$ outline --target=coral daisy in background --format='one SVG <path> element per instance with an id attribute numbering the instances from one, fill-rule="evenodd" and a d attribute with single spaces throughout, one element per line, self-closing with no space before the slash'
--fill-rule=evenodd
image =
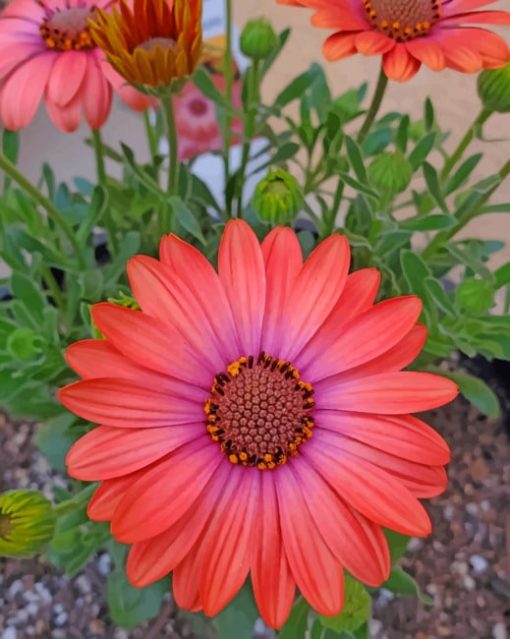
<path id="1" fill-rule="evenodd" d="M 489 30 L 469 25 L 488 24 L 510 25 L 510 13 L 506 11 L 476 11 L 481 7 L 495 3 L 490 0 L 277 0 L 281 4 L 304 7 L 317 10 L 311 21 L 315 26 L 336 31 L 324 43 L 324 55 L 328 60 L 335 61 L 359 53 L 369 56 L 382 55 L 384 71 L 388 78 L 398 81 L 407 81 L 415 75 L 423 64 L 437 72 L 447 68 L 474 74 L 482 69 L 503 66 L 510 58 L 510 51 L 505 41 L 499 36 Z"/>
<path id="2" fill-rule="evenodd" d="M 172 235 L 162 238 L 160 260 L 138 255 L 127 264 L 132 290 L 142 310 L 131 310 L 109 303 L 95 305 L 91 315 L 105 339 L 80 341 L 67 349 L 67 361 L 83 379 L 61 390 L 60 399 L 67 408 L 86 419 L 100 424 L 75 444 L 66 458 L 70 475 L 84 481 L 102 481 L 88 508 L 91 519 L 111 522 L 112 533 L 118 541 L 131 545 L 127 568 L 131 583 L 143 587 L 173 571 L 173 595 L 182 608 L 215 616 L 237 593 L 250 573 L 260 613 L 270 626 L 281 627 L 289 614 L 297 587 L 317 612 L 335 616 L 343 607 L 343 570 L 373 587 L 382 584 L 390 573 L 390 557 L 382 526 L 413 536 L 427 536 L 432 523 L 419 499 L 441 494 L 447 482 L 444 466 L 450 459 L 448 447 L 437 433 L 409 413 L 431 409 L 454 399 L 458 389 L 451 381 L 429 373 L 403 371 L 420 353 L 428 334 L 418 322 L 422 303 L 414 296 L 397 298 L 375 304 L 380 274 L 372 269 L 349 273 L 350 255 L 347 239 L 337 234 L 326 239 L 303 264 L 298 238 L 290 228 L 276 228 L 261 244 L 246 222 L 229 221 L 220 244 L 218 274 L 199 251 Z"/>
<path id="3" fill-rule="evenodd" d="M 112 90 L 117 92 L 132 109 L 143 110 L 150 104 L 147 98 L 128 85 L 105 61 L 104 54 L 93 42 L 89 31 L 88 22 L 97 6 L 105 6 L 108 0 L 47 0 L 40 2 L 33 0 L 12 0 L 0 15 L 0 117 L 7 129 L 16 130 L 26 127 L 32 120 L 43 96 L 49 116 L 61 131 L 70 132 L 77 129 L 83 116 L 91 128 L 98 129 L 103 125 L 109 114 L 112 100 Z"/>
<path id="4" fill-rule="evenodd" d="M 212 151 L 220 151 L 223 147 L 223 140 L 218 120 L 215 104 L 203 95 L 193 83 L 189 82 L 181 92 L 175 96 L 174 104 L 176 124 L 179 135 L 179 157 L 181 161 Z M 240 143 L 242 136 L 242 121 L 237 117 L 231 123 L 231 129 L 233 137 L 232 144 Z M 241 93 L 242 89 L 241 82 L 237 81 L 233 87 L 233 105 L 241 111 Z M 217 74 L 211 76 L 216 87 L 219 91 L 224 92 L 224 76 Z"/>

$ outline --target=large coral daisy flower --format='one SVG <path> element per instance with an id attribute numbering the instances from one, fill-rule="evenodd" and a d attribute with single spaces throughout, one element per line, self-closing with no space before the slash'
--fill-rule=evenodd
<path id="1" fill-rule="evenodd" d="M 277 0 L 281 4 L 306 7 L 317 10 L 311 21 L 315 26 L 335 30 L 324 44 L 324 54 L 327 59 L 334 61 L 359 53 L 369 56 L 382 55 L 384 71 L 388 78 L 398 81 L 405 81 L 414 76 L 423 64 L 437 72 L 447 68 L 468 73 L 477 72 L 484 68 L 502 67 L 510 58 L 510 51 L 505 41 L 493 32 L 468 25 L 483 24 L 499 24 L 510 25 L 510 13 L 506 11 L 476 11 L 480 7 L 493 4 L 493 0 Z"/>
<path id="2" fill-rule="evenodd" d="M 173 595 L 181 607 L 215 616 L 237 593 L 250 573 L 259 610 L 269 626 L 280 627 L 289 615 L 296 587 L 318 612 L 331 616 L 342 610 L 344 569 L 368 585 L 380 585 L 388 576 L 391 564 L 383 527 L 420 537 L 430 534 L 431 522 L 419 500 L 444 491 L 449 450 L 442 438 L 410 412 L 432 409 L 455 398 L 458 389 L 451 381 L 429 373 L 401 371 L 416 358 L 426 339 L 426 329 L 417 323 L 422 303 L 413 295 L 374 304 L 380 277 L 372 268 L 348 275 L 350 258 L 347 239 L 336 234 L 326 240 L 303 262 L 298 237 L 288 228 L 277 228 L 260 244 L 250 227 L 240 220 L 228 222 L 219 249 L 218 274 L 201 252 L 172 235 L 162 239 L 160 261 L 138 255 L 127 265 L 131 286 L 142 310 L 130 310 L 108 303 L 95 306 L 91 314 L 106 339 L 77 342 L 67 350 L 67 361 L 83 379 L 61 390 L 60 399 L 69 410 L 100 425 L 76 443 L 66 459 L 72 477 L 102 482 L 89 505 L 89 515 L 93 520 L 110 521 L 113 536 L 131 546 L 127 568 L 131 583 L 142 587 L 173 571 Z"/>
<path id="3" fill-rule="evenodd" d="M 0 14 L 0 118 L 8 129 L 17 130 L 26 127 L 32 120 L 43 97 L 50 118 L 61 131 L 71 132 L 77 129 L 83 116 L 91 128 L 98 129 L 103 125 L 110 112 L 113 91 L 117 92 L 130 107 L 137 110 L 143 110 L 153 103 L 148 98 L 126 84 L 124 79 L 106 62 L 104 54 L 94 43 L 91 37 L 88 24 L 96 8 L 106 6 L 110 0 L 12 0 Z"/>

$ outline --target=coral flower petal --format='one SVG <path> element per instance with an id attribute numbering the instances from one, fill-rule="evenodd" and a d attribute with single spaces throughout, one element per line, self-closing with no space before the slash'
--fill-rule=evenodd
<path id="1" fill-rule="evenodd" d="M 166 427 L 150 429 L 147 433 L 146 429 L 122 429 L 103 426 L 94 429 L 78 440 L 69 451 L 66 460 L 69 474 L 73 477 L 85 481 L 90 481 L 110 479 L 134 472 L 151 464 L 184 444 L 204 436 L 203 424 L 186 424 L 188 425 Z"/>
<path id="2" fill-rule="evenodd" d="M 183 281 L 202 303 L 207 300 L 205 310 L 217 341 L 227 361 L 232 361 L 239 357 L 240 345 L 237 336 L 237 330 L 225 291 L 216 272 L 209 261 L 194 247 L 173 235 L 163 237 L 160 246 L 161 261 L 168 269 L 172 271 Z"/>
<path id="3" fill-rule="evenodd" d="M 337 61 L 356 54 L 357 53 L 356 42 L 358 32 L 342 32 L 340 33 L 336 33 L 328 37 L 324 43 L 323 48 L 323 53 L 327 60 L 332 61 Z"/>
<path id="4" fill-rule="evenodd" d="M 128 262 L 127 271 L 133 293 L 144 312 L 172 328 L 177 329 L 181 340 L 187 340 L 194 351 L 200 354 L 203 360 L 203 366 L 208 368 L 210 377 L 224 366 L 225 356 L 218 347 L 215 332 L 209 321 L 209 314 L 203 303 L 203 298 L 199 299 L 184 281 L 162 266 L 158 260 L 144 256 L 138 256 L 133 258 Z"/>
<path id="5" fill-rule="evenodd" d="M 112 342 L 113 346 L 130 359 L 140 362 L 155 371 L 181 379 L 198 386 L 209 387 L 211 382 L 211 374 L 201 366 L 200 355 L 186 342 L 182 338 L 176 329 L 164 324 L 142 312 L 128 309 L 109 303 L 102 303 L 93 307 L 91 312 L 94 322 L 101 332 Z"/>
<path id="6" fill-rule="evenodd" d="M 71 51 L 65 56 L 58 56 L 55 62 L 48 82 L 47 91 L 47 97 L 56 105 L 60 107 L 64 106 L 70 102 L 79 90 L 86 73 L 88 56 L 84 51 Z"/>
<path id="7" fill-rule="evenodd" d="M 146 471 L 146 469 L 140 469 L 140 470 L 121 477 L 103 481 L 95 492 L 88 505 L 87 513 L 91 520 L 103 522 L 109 521 L 114 517 L 115 510 L 122 500 L 126 492 Z"/>
<path id="8" fill-rule="evenodd" d="M 291 466 L 280 468 L 275 478 L 284 546 L 292 573 L 299 589 L 311 606 L 321 614 L 332 616 L 338 614 L 343 607 L 344 595 L 343 569 L 323 540 L 316 522 L 307 510 L 303 508 L 305 497 L 297 482 L 297 478 Z"/>
<path id="9" fill-rule="evenodd" d="M 326 320 L 311 340 L 306 344 L 301 353 L 295 357 L 296 364 L 301 371 L 314 360 L 318 353 L 325 353 L 336 340 L 340 339 L 343 334 L 344 328 L 351 320 L 370 308 L 376 299 L 381 277 L 379 272 L 375 269 L 363 269 L 348 275 L 345 286 L 339 300 Z"/>
<path id="10" fill-rule="evenodd" d="M 398 43 L 393 49 L 384 55 L 383 60 L 383 68 L 386 75 L 390 80 L 394 80 L 400 82 L 405 82 L 412 78 L 420 69 L 421 62 L 412 56 L 404 44 Z"/>
<path id="11" fill-rule="evenodd" d="M 60 400 L 64 406 L 86 419 L 109 426 L 124 428 L 152 428 L 177 424 L 195 423 L 203 419 L 203 407 L 195 401 L 170 395 L 166 392 L 157 391 L 126 380 L 102 378 L 76 382 L 60 390 Z"/>
<path id="12" fill-rule="evenodd" d="M 428 515 L 422 505 L 398 479 L 369 462 L 345 452 L 340 457 L 337 451 L 326 450 L 312 439 L 302 453 L 331 486 L 337 491 L 338 495 L 366 517 L 384 527 L 412 536 L 428 536 L 431 531 L 431 523 Z"/>
<path id="13" fill-rule="evenodd" d="M 282 534 L 278 511 L 278 505 L 273 478 L 265 473 L 261 479 L 260 503 L 258 509 L 258 528 L 254 537 L 255 542 L 252 571 L 252 581 L 255 599 L 262 618 L 271 628 L 280 628 L 285 622 L 291 610 L 293 604 L 296 585 L 290 569 L 283 545 Z"/>
<path id="14" fill-rule="evenodd" d="M 217 454 L 217 450 L 209 441 L 200 440 L 184 446 L 143 474 L 129 489 L 115 511 L 112 523 L 112 533 L 121 543 L 132 543 L 144 540 L 157 535 L 177 521 L 193 507 L 212 477 L 220 463 L 224 463 L 224 459 Z"/>
<path id="15" fill-rule="evenodd" d="M 200 586 L 200 597 L 205 614 L 215 616 L 232 600 L 239 591 L 246 579 L 251 566 L 251 552 L 254 541 L 255 519 L 258 509 L 260 474 L 256 468 L 246 472 L 243 468 L 235 468 L 229 486 L 221 496 L 203 543 L 204 555 Z"/>
<path id="16" fill-rule="evenodd" d="M 365 413 L 376 413 L 397 415 L 430 410 L 453 400 L 458 394 L 458 388 L 456 384 L 445 378 L 429 373 L 407 371 L 375 375 L 362 379 L 350 380 L 344 384 L 340 382 L 334 387 L 323 387 L 320 381 L 316 386 L 316 398 L 317 404 L 326 409 L 350 410 Z"/>
<path id="17" fill-rule="evenodd" d="M 85 117 L 87 122 L 92 129 L 100 129 L 106 120 L 110 111 L 112 96 L 112 87 L 104 75 L 97 56 L 89 55 L 87 72 L 85 78 L 83 96 L 83 108 Z"/>
<path id="18" fill-rule="evenodd" d="M 247 223 L 241 220 L 229 221 L 226 227 L 219 247 L 218 266 L 220 279 L 225 289 L 238 330 L 239 338 L 242 351 L 241 355 L 259 355 L 266 296 L 266 276 L 262 252 L 256 236 Z"/>
<path id="19" fill-rule="evenodd" d="M 372 586 L 379 586 L 388 578 L 391 566 L 388 547 L 385 536 L 380 528 L 359 515 L 355 515 L 345 503 L 313 468 L 304 459 L 297 475 L 303 492 L 306 496 L 306 503 L 311 515 L 327 545 L 338 560 L 353 576 Z"/>
<path id="20" fill-rule="evenodd" d="M 373 447 L 390 453 L 398 457 L 423 464 L 438 465 L 449 464 L 451 456 L 448 446 L 441 436 L 421 420 L 410 415 L 398 416 L 385 416 L 335 411 L 317 410 L 316 417 L 322 428 L 336 432 L 346 437 L 366 443 Z"/>
<path id="21" fill-rule="evenodd" d="M 414 462 L 396 456 L 390 453 L 379 450 L 359 441 L 341 436 L 336 432 L 318 429 L 316 439 L 321 442 L 324 449 L 335 451 L 343 457 L 346 452 L 352 457 L 372 463 L 401 481 L 404 486 L 416 497 L 423 498 L 436 496 L 445 491 L 447 479 L 446 474 L 442 466 L 432 466 Z"/>
<path id="22" fill-rule="evenodd" d="M 301 249 L 296 234 L 288 228 L 277 228 L 269 233 L 262 244 L 262 250 L 265 262 L 267 285 L 267 290 L 263 331 L 263 342 L 262 347 L 265 352 L 270 353 L 276 352 L 279 346 L 279 341 L 281 326 L 287 301 L 303 262 Z"/>
<path id="23" fill-rule="evenodd" d="M 418 356 L 421 352 L 427 340 L 428 331 L 424 325 L 416 325 L 405 337 L 392 348 L 367 363 L 348 370 L 337 375 L 330 379 L 330 383 L 345 382 L 348 380 L 365 377 L 387 372 L 395 372 L 400 371 L 410 365 Z"/>
<path id="24" fill-rule="evenodd" d="M 17 130 L 28 125 L 33 118 L 43 95 L 45 87 L 56 59 L 56 54 L 48 51 L 32 57 L 13 71 L 4 81 L 1 92 L 0 109 L 0 115 L 6 127 L 11 130 Z"/>
<path id="25" fill-rule="evenodd" d="M 341 335 L 337 340 L 330 343 L 329 347 L 321 356 L 317 357 L 305 368 L 301 367 L 301 371 L 305 378 L 315 382 L 328 377 L 366 363 L 382 355 L 401 341 L 410 331 L 418 319 L 422 309 L 422 302 L 416 297 L 411 297 L 396 298 L 382 302 L 351 321 L 344 329 Z"/>
<path id="26" fill-rule="evenodd" d="M 307 259 L 297 277 L 294 289 L 288 298 L 285 310 L 285 321 L 281 323 L 280 348 L 277 354 L 283 359 L 292 360 L 324 322 L 336 304 L 346 283 L 350 262 L 350 249 L 346 238 L 339 235 L 332 235 L 318 246 Z"/>
<path id="27" fill-rule="evenodd" d="M 145 541 L 135 543 L 130 550 L 126 568 L 129 579 L 137 587 L 144 587 L 162 578 L 176 568 L 178 564 L 182 562 L 193 547 L 210 521 L 211 516 L 223 492 L 231 473 L 231 468 L 226 464 L 221 464 L 216 471 L 214 478 L 216 491 L 205 491 L 197 501 L 192 510 L 167 529 L 160 534 Z"/>

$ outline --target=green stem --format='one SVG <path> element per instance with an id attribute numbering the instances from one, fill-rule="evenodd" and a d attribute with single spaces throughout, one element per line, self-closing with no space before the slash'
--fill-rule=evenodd
<path id="1" fill-rule="evenodd" d="M 143 114 L 146 134 L 152 163 L 155 168 L 156 164 L 158 152 L 158 142 L 156 133 L 150 121 L 149 112 L 147 108 Z"/>
<path id="2" fill-rule="evenodd" d="M 256 125 L 256 113 L 255 104 L 259 99 L 260 70 L 259 61 L 255 60 L 252 67 L 249 71 L 250 75 L 248 86 L 247 106 L 247 110 L 245 114 L 244 139 L 242 150 L 242 155 L 241 164 L 237 178 L 237 189 L 238 202 L 237 217 L 242 218 L 243 212 L 243 201 L 245 176 L 249 158 L 251 143 L 255 133 Z"/>
<path id="3" fill-rule="evenodd" d="M 490 109 L 486 109 L 484 108 L 470 127 L 454 152 L 447 158 L 443 169 L 441 173 L 441 177 L 444 181 L 448 178 L 453 169 L 462 158 L 467 149 L 476 136 L 479 128 L 488 120 L 493 113 Z"/>
<path id="4" fill-rule="evenodd" d="M 55 505 L 53 508 L 55 515 L 59 517 L 74 511 L 83 506 L 87 503 L 97 487 L 96 483 L 88 485 L 70 499 Z"/>
<path id="5" fill-rule="evenodd" d="M 370 107 L 366 115 L 365 120 L 358 135 L 358 142 L 362 143 L 369 132 L 376 118 L 381 106 L 388 84 L 388 79 L 382 67 L 381 68 L 375 93 L 372 100 Z"/>
<path id="6" fill-rule="evenodd" d="M 178 139 L 175 119 L 173 95 L 169 93 L 162 98 L 161 102 L 163 111 L 165 130 L 169 147 L 169 166 L 168 173 L 167 194 L 168 198 L 177 193 L 178 187 L 179 172 L 178 153 Z M 172 229 L 172 210 L 168 202 L 165 203 L 162 218 L 162 234 L 169 233 Z"/>
<path id="7" fill-rule="evenodd" d="M 224 59 L 225 96 L 229 104 L 232 104 L 234 78 L 233 73 L 233 15 L 232 0 L 225 0 L 226 24 L 226 47 Z M 231 126 L 232 124 L 232 119 L 229 113 L 225 113 L 224 119 L 223 136 L 223 149 L 224 175 L 225 193 L 230 177 L 230 153 L 232 138 Z M 228 215 L 232 218 L 232 212 L 227 202 L 228 210 Z"/>
<path id="8" fill-rule="evenodd" d="M 333 233 L 335 226 L 336 221 L 342 200 L 345 186 L 345 184 L 341 178 L 339 178 L 333 201 L 332 207 L 328 215 L 325 226 L 325 237 L 326 237 Z"/>
<path id="9" fill-rule="evenodd" d="M 455 225 L 449 229 L 438 233 L 421 254 L 424 259 L 428 259 L 432 256 L 447 242 L 458 233 L 472 220 L 480 214 L 486 204 L 497 190 L 501 184 L 510 174 L 510 161 L 508 161 L 499 172 L 501 182 L 488 191 L 475 205 L 467 209 Z"/>
<path id="10" fill-rule="evenodd" d="M 92 138 L 95 155 L 96 162 L 97 176 L 98 183 L 102 186 L 106 186 L 106 173 L 104 155 L 103 145 L 102 140 L 101 133 L 99 129 L 92 129 Z"/>
<path id="11" fill-rule="evenodd" d="M 91 129 L 92 139 L 96 163 L 96 168 L 98 184 L 105 189 L 107 188 L 107 175 L 105 165 L 105 161 L 104 148 L 100 129 Z M 116 228 L 108 211 L 104 217 L 104 219 L 112 254 L 116 254 L 118 249 L 118 245 L 115 232 Z"/>
<path id="12" fill-rule="evenodd" d="M 69 241 L 74 251 L 79 264 L 80 268 L 85 269 L 86 265 L 77 239 L 73 230 L 62 215 L 50 200 L 41 193 L 36 186 L 31 183 L 3 153 L 0 153 L 0 168 L 21 188 L 36 202 L 45 209 L 49 217 L 62 231 Z"/>

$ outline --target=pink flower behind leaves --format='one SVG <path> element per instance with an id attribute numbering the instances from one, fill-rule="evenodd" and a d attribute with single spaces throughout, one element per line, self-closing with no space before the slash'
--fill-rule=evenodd
<path id="1" fill-rule="evenodd" d="M 181 160 L 186 160 L 201 154 L 222 149 L 223 141 L 216 109 L 214 103 L 202 94 L 193 82 L 188 82 L 181 93 L 175 99 L 175 114 L 179 138 L 179 155 Z M 242 124 L 238 118 L 234 118 L 231 125 L 233 134 L 232 144 L 241 142 Z M 236 108 L 241 108 L 241 84 L 238 80 L 234 85 L 233 92 L 233 103 Z M 224 78 L 220 75 L 214 75 L 213 79 L 217 89 L 222 92 L 224 91 Z"/>
<path id="2" fill-rule="evenodd" d="M 417 322 L 423 305 L 414 295 L 375 303 L 380 280 L 378 272 L 370 268 L 349 274 L 350 252 L 346 238 L 334 233 L 304 261 L 296 234 L 289 228 L 275 228 L 261 244 L 245 221 L 228 222 L 219 247 L 218 272 L 197 249 L 174 236 L 163 237 L 159 260 L 138 255 L 127 264 L 132 291 L 142 310 L 130 310 L 109 303 L 92 308 L 93 320 L 106 339 L 80 341 L 67 349 L 67 362 L 83 379 L 60 390 L 62 404 L 85 419 L 100 424 L 78 441 L 66 457 L 70 475 L 82 481 L 102 481 L 88 508 L 93 520 L 109 521 L 116 540 L 132 546 L 126 568 L 131 582 L 141 588 L 173 572 L 173 596 L 180 607 L 214 616 L 232 600 L 250 575 L 260 613 L 271 627 L 283 626 L 292 606 L 296 587 L 319 614 L 337 615 L 343 607 L 343 570 L 373 587 L 389 578 L 390 558 L 383 527 L 413 536 L 428 536 L 432 523 L 419 500 L 441 494 L 447 482 L 444 466 L 450 459 L 448 447 L 438 434 L 410 413 L 430 410 L 454 399 L 458 388 L 449 380 L 429 373 L 403 371 L 419 354 L 427 338 L 427 330 Z"/>
<path id="3" fill-rule="evenodd" d="M 151 103 L 148 98 L 126 84 L 105 60 L 104 55 L 94 44 L 88 30 L 88 21 L 95 7 L 107 6 L 108 0 L 46 0 L 40 3 L 35 0 L 12 0 L 0 15 L 0 118 L 8 129 L 16 130 L 29 126 L 43 98 L 46 105 L 47 112 L 57 128 L 68 133 L 77 129 L 83 117 L 92 128 L 97 129 L 103 125 L 109 114 L 114 91 L 134 110 L 144 110 Z"/>

